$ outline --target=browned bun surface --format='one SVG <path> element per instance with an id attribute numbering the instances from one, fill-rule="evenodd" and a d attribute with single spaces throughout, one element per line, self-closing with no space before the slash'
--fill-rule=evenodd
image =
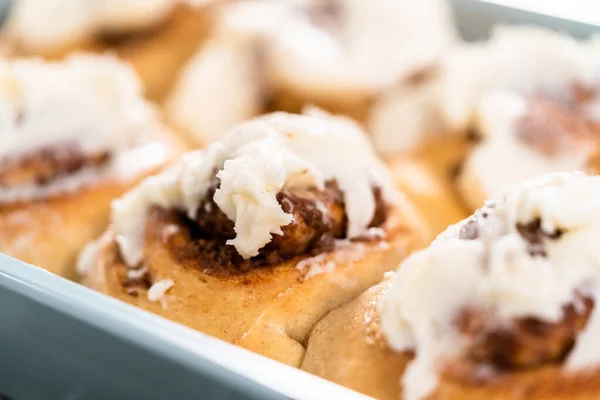
<path id="1" fill-rule="evenodd" d="M 457 135 L 448 135 L 427 141 L 417 148 L 407 153 L 388 158 L 387 161 L 396 184 L 400 190 L 404 192 L 417 209 L 418 213 L 423 216 L 424 220 L 431 234 L 429 241 L 449 226 L 467 217 L 470 211 L 465 205 L 455 186 L 455 179 L 469 146 L 468 140 Z"/>
<path id="2" fill-rule="evenodd" d="M 403 354 L 390 350 L 377 332 L 379 328 L 377 310 L 377 304 L 387 285 L 386 281 L 371 288 L 352 301 L 332 311 L 314 327 L 309 338 L 306 354 L 302 363 L 301 369 L 336 383 L 378 399 L 400 399 L 400 381 L 405 365 L 411 359 Z"/>
<path id="3" fill-rule="evenodd" d="M 271 259 L 267 253 L 241 264 L 230 254 L 232 246 L 218 245 L 210 238 L 204 238 L 194 231 L 197 224 L 175 212 L 154 207 L 149 212 L 146 228 L 142 268 L 148 269 L 141 278 L 131 279 L 110 230 L 103 239 L 103 245 L 92 264 L 85 283 L 97 290 L 201 331 L 289 364 L 298 366 L 302 359 L 307 338 L 314 324 L 334 308 L 353 298 L 382 279 L 384 273 L 395 268 L 404 257 L 423 244 L 420 222 L 409 203 L 402 203 L 389 211 L 389 216 L 382 227 L 386 233 L 386 242 L 376 237 L 327 250 L 311 259 L 312 254 L 302 254 Z M 163 301 L 149 301 L 148 290 L 156 282 L 171 279 L 174 284 L 166 293 Z M 306 231 L 290 228 L 297 240 L 304 240 Z M 278 244 L 278 252 L 287 247 L 284 242 Z"/>

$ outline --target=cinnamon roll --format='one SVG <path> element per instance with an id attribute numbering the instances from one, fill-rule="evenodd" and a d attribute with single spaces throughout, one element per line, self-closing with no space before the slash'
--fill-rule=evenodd
<path id="1" fill-rule="evenodd" d="M 482 140 L 476 144 L 468 156 L 457 182 L 462 196 L 473 209 L 481 205 L 486 197 L 495 195 L 511 184 L 540 174 L 558 171 L 573 171 L 578 170 L 593 174 L 597 173 L 600 166 L 598 155 L 600 150 L 600 115 L 594 110 L 600 100 L 596 89 L 590 86 L 573 85 L 558 94 L 538 93 L 527 96 L 509 92 L 499 92 L 485 96 L 478 110 L 477 130 L 481 132 Z"/>
<path id="2" fill-rule="evenodd" d="M 148 179 L 113 204 L 112 225 L 104 236 L 81 253 L 80 264 L 85 283 L 95 289 L 201 331 L 289 364 L 299 365 L 311 327 L 329 311 L 358 295 L 368 287 L 382 279 L 383 273 L 421 244 L 423 235 L 419 219 L 407 201 L 394 188 L 384 164 L 377 158 L 365 135 L 356 124 L 347 119 L 314 111 L 309 115 L 275 113 L 244 123 L 204 150 L 193 151 L 183 156 L 181 162 L 163 174 Z"/>
<path id="3" fill-rule="evenodd" d="M 482 206 L 485 199 L 499 195 L 511 184 L 546 173 L 579 170 L 595 173 L 595 168 L 600 117 L 596 110 L 600 85 L 600 53 L 597 41 L 578 41 L 565 35 L 539 28 L 527 27 L 500 27 L 487 42 L 460 45 L 445 54 L 436 71 L 425 86 L 402 85 L 382 96 L 370 115 L 368 127 L 379 150 L 393 159 L 398 159 L 418 148 L 427 150 L 430 143 L 449 141 L 469 142 L 453 155 L 456 164 L 448 166 L 445 176 L 445 184 L 457 189 L 457 199 L 470 211 Z"/>
<path id="4" fill-rule="evenodd" d="M 210 23 L 210 9 L 207 5 L 218 0 L 58 0 L 50 1 L 28 0 L 15 0 L 5 28 L 2 33 L 3 42 L 17 56 L 39 55 L 51 58 L 60 58 L 73 51 L 89 51 L 96 52 L 113 51 L 132 64 L 144 82 L 146 95 L 153 100 L 161 99 L 170 88 L 172 78 L 187 59 L 191 56 L 208 32 Z"/>
<path id="5" fill-rule="evenodd" d="M 223 8 L 210 39 L 183 71 L 167 103 L 167 109 L 172 121 L 190 134 L 197 143 L 204 144 L 217 139 L 240 121 L 270 111 L 299 112 L 305 104 L 312 104 L 362 121 L 375 95 L 395 82 L 408 79 L 436 62 L 442 52 L 456 37 L 445 2 L 436 0 L 414 2 L 393 0 L 360 1 L 316 0 L 288 0 L 277 2 L 245 1 Z M 199 104 L 206 112 L 200 114 L 196 111 Z M 418 47 L 413 42 L 419 37 Z"/>
<path id="6" fill-rule="evenodd" d="M 41 60 L 0 60 L 0 251 L 60 275 L 73 277 L 76 257 L 85 243 L 98 235 L 106 228 L 111 201 L 143 177 L 164 165 L 180 151 L 179 145 L 161 125 L 150 106 L 143 100 L 138 79 L 129 67 L 110 57 L 74 56 L 62 62 L 45 62 Z"/>
<path id="7" fill-rule="evenodd" d="M 431 400 L 508 399 L 556 400 L 561 399 L 595 399 L 600 397 L 600 348 L 597 342 L 600 326 L 600 311 L 595 305 L 600 297 L 600 254 L 596 243 L 600 227 L 600 218 L 596 218 L 600 195 L 600 177 L 589 177 L 581 173 L 554 173 L 514 186 L 495 201 L 489 202 L 472 216 L 444 232 L 428 248 L 410 256 L 389 279 L 365 292 L 362 296 L 333 311 L 314 327 L 301 368 L 379 399 Z"/>

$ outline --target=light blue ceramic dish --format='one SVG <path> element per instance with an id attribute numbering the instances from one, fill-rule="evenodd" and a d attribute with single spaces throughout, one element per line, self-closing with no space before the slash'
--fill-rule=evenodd
<path id="1" fill-rule="evenodd" d="M 34 267 L 0 254 L 0 393 L 15 400 L 28 399 L 217 399 L 295 399 L 336 398 L 359 399 L 364 397 L 351 391 L 169 321 Z"/>
<path id="2" fill-rule="evenodd" d="M 87 289 L 76 284 L 0 254 L 0 399 L 26 400 L 49 399 L 157 399 L 359 399 L 364 397 L 351 391 L 194 331 Z M 570 19 L 562 17 L 553 10 L 546 12 L 538 6 L 543 2 L 523 1 L 520 9 L 502 4 L 503 0 L 451 0 L 463 36 L 468 40 L 485 38 L 495 23 L 537 24 L 567 32 L 578 37 L 586 37 L 600 30 L 589 18 Z M 10 0 L 0 0 L 0 21 L 8 4 Z M 594 0 L 589 0 L 589 6 L 598 11 Z"/>

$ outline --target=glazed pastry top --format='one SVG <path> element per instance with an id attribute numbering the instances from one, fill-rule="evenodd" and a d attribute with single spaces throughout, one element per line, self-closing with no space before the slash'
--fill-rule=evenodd
<path id="1" fill-rule="evenodd" d="M 360 0 L 339 1 L 303 0 L 289 0 L 297 18 L 290 21 L 291 26 L 282 29 L 274 53 L 275 71 L 283 80 L 294 80 L 313 87 L 324 87 L 335 91 L 346 90 L 350 87 L 356 90 L 371 92 L 382 89 L 392 83 L 436 62 L 442 53 L 454 41 L 454 32 L 448 10 L 444 2 L 433 0 L 410 2 L 394 0 L 379 0 L 367 2 Z M 418 36 L 419 46 L 414 42 Z"/>
<path id="2" fill-rule="evenodd" d="M 8 200 L 23 197 L 41 196 L 60 189 L 71 189 L 81 183 L 79 178 L 89 180 L 93 174 L 90 168 L 110 166 L 115 174 L 127 174 L 129 166 L 148 163 L 147 157 L 140 153 L 128 163 L 118 156 L 135 145 L 155 136 L 158 122 L 152 107 L 143 99 L 139 80 L 130 67 L 109 56 L 89 56 L 77 55 L 60 62 L 46 62 L 40 59 L 22 60 L 6 60 L 0 62 L 0 199 Z M 82 170 L 79 176 L 59 184 L 53 180 Z M 151 164 L 159 161 L 165 156 L 160 152 L 153 152 Z"/>
<path id="3" fill-rule="evenodd" d="M 493 96 L 498 92 L 519 96 L 528 106 L 542 98 L 568 111 L 576 103 L 586 102 L 576 111 L 594 119 L 600 119 L 599 107 L 600 101 L 597 90 L 600 84 L 600 48 L 597 40 L 582 42 L 561 34 L 541 28 L 527 27 L 498 27 L 488 41 L 456 46 L 445 54 L 436 73 L 422 85 L 416 100 L 410 84 L 400 86 L 376 107 L 370 122 L 370 127 L 378 145 L 384 151 L 393 152 L 410 148 L 433 129 L 463 133 L 474 126 L 480 136 L 486 137 L 488 126 L 478 127 L 482 104 L 487 96 Z M 437 120 L 437 124 L 432 124 L 430 120 Z M 498 113 L 504 112 L 500 107 Z"/>
<path id="4" fill-rule="evenodd" d="M 26 48 L 35 49 L 58 48 L 66 44 L 104 32 L 127 32 L 151 28 L 169 16 L 178 1 L 174 0 L 58 0 L 49 1 L 29 0 L 17 0 L 10 15 L 8 23 L 7 34 L 15 38 Z"/>
<path id="5" fill-rule="evenodd" d="M 487 47 L 469 49 L 456 60 L 451 70 L 458 71 L 470 60 L 487 72 L 482 74 L 482 83 L 472 82 L 465 76 L 461 83 L 456 72 L 454 81 L 448 80 L 446 106 L 448 120 L 457 127 L 466 126 L 471 118 L 471 126 L 480 139 L 467 162 L 470 173 L 474 175 L 486 197 L 499 195 L 511 184 L 549 172 L 582 170 L 591 173 L 595 172 L 600 134 L 600 99 L 598 90 L 600 86 L 600 48 L 595 41 L 577 42 L 570 38 L 541 30 L 501 30 Z M 450 95 L 462 100 L 450 104 Z M 530 53 L 532 58 L 521 56 Z"/>
<path id="6" fill-rule="evenodd" d="M 581 42 L 565 35 L 541 28 L 527 27 L 499 27 L 494 32 L 489 41 L 470 45 L 459 46 L 444 59 L 442 75 L 443 85 L 441 102 L 444 117 L 452 128 L 460 128 L 465 127 L 476 119 L 476 112 L 483 97 L 498 91 L 509 91 L 528 98 L 540 93 L 560 99 L 566 97 L 573 85 L 588 88 L 597 88 L 600 83 L 600 47 L 596 41 Z M 598 113 L 598 101 L 589 106 L 589 111 L 600 117 Z"/>
<path id="7" fill-rule="evenodd" d="M 132 69 L 113 57 L 71 56 L 66 62 L 45 62 L 40 59 L 7 61 L 0 62 L 0 112 L 2 116 L 2 131 L 0 135 L 0 158 L 20 155 L 37 149 L 55 145 L 76 143 L 84 152 L 94 152 L 98 150 L 117 150 L 130 145 L 132 141 L 145 132 L 153 121 L 153 109 L 144 101 L 139 81 Z"/>
<path id="8" fill-rule="evenodd" d="M 416 355 L 404 374 L 403 388 L 406 399 L 423 399 L 435 389 L 438 375 L 444 364 L 457 360 L 493 369 L 530 367 L 546 363 L 563 363 L 565 370 L 576 370 L 600 365 L 600 347 L 595 339 L 600 335 L 600 311 L 593 306 L 600 296 L 600 249 L 597 245 L 597 238 L 600 233 L 600 218 L 597 211 L 600 198 L 600 177 L 589 177 L 579 173 L 555 173 L 517 185 L 496 201 L 490 202 L 468 219 L 450 228 L 436 239 L 430 247 L 408 258 L 400 267 L 380 304 L 381 326 L 390 347 L 397 351 L 414 351 Z M 537 335 L 527 336 L 531 325 L 538 326 Z"/>
<path id="9" fill-rule="evenodd" d="M 468 158 L 467 164 L 471 174 L 475 174 L 478 183 L 486 197 L 496 197 L 512 184 L 527 179 L 531 179 L 542 174 L 561 171 L 574 171 L 581 170 L 595 174 L 599 146 L 600 122 L 594 115 L 595 99 L 575 100 L 568 92 L 563 94 L 560 100 L 543 95 L 538 95 L 528 98 L 507 91 L 499 92 L 483 97 L 477 110 L 477 132 L 484 133 Z"/>
<path id="10" fill-rule="evenodd" d="M 130 265 L 134 266 L 142 260 L 144 222 L 151 205 L 182 211 L 192 221 L 200 215 L 204 225 L 211 221 L 211 233 L 219 232 L 226 233 L 227 242 L 245 259 L 257 256 L 262 248 L 276 240 L 274 235 L 285 235 L 286 228 L 303 220 L 310 227 L 310 218 L 300 210 L 302 202 L 298 198 L 309 200 L 317 206 L 312 211 L 318 215 L 331 215 L 331 230 L 343 222 L 348 239 L 364 235 L 377 217 L 379 196 L 389 203 L 396 201 L 396 194 L 387 169 L 375 154 L 366 136 L 356 124 L 346 118 L 332 116 L 314 109 L 309 115 L 277 113 L 254 119 L 235 128 L 220 141 L 213 144 L 205 150 L 188 153 L 179 164 L 163 174 L 149 179 L 113 204 L 113 222 L 123 258 Z M 216 206 L 221 211 L 216 215 L 210 211 Z M 336 217 L 339 207 L 343 210 L 340 218 Z M 228 221 L 233 221 L 233 227 L 226 226 Z M 286 243 L 280 243 L 280 250 Z"/>

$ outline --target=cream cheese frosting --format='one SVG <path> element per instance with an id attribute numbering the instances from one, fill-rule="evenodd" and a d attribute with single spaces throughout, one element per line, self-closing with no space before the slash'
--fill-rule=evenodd
<path id="1" fill-rule="evenodd" d="M 429 98 L 420 112 L 402 105 L 410 102 L 411 92 L 406 89 L 410 83 L 390 89 L 397 92 L 394 101 L 389 101 L 390 94 L 377 104 L 368 124 L 368 129 L 376 139 L 376 146 L 383 152 L 394 153 L 411 149 L 415 143 L 414 137 L 419 134 L 422 140 L 435 132 L 430 127 L 450 133 L 465 132 L 478 117 L 483 98 L 496 92 L 509 92 L 525 97 L 540 93 L 558 97 L 567 92 L 573 83 L 596 89 L 600 83 L 600 53 L 597 41 L 578 41 L 568 36 L 542 28 L 505 26 L 497 28 L 488 41 L 455 46 L 443 56 L 437 72 L 432 79 L 422 85 L 433 87 L 427 90 Z M 598 117 L 597 106 L 590 106 L 590 113 Z M 408 123 L 411 127 L 404 141 L 404 128 Z M 430 121 L 431 117 L 437 120 L 435 124 Z M 412 125 L 406 121 L 415 121 Z M 597 100 L 592 104 L 599 104 Z"/>
<path id="2" fill-rule="evenodd" d="M 581 173 L 556 173 L 546 175 L 513 187 L 495 201 L 489 203 L 471 217 L 442 233 L 428 248 L 411 256 L 400 266 L 379 306 L 382 329 L 391 348 L 397 351 L 415 350 L 415 358 L 409 363 L 402 379 L 404 398 L 410 400 L 424 399 L 436 389 L 441 362 L 463 357 L 470 340 L 457 329 L 456 319 L 463 309 L 480 310 L 493 318 L 496 327 L 509 326 L 516 318 L 531 317 L 548 322 L 561 321 L 565 304 L 578 304 L 577 294 L 591 297 L 596 304 L 600 299 L 600 248 L 596 245 L 600 232 L 600 215 L 597 210 L 600 203 L 600 176 L 589 177 Z M 565 373 L 598 366 L 600 362 L 600 347 L 595 339 L 600 335 L 600 311 L 595 307 L 585 328 L 578 336 L 574 347 L 563 364 Z M 540 241 L 531 241 L 518 227 L 535 221 L 539 223 Z M 461 231 L 474 233 L 465 236 Z"/>
<path id="3" fill-rule="evenodd" d="M 578 171 L 587 169 L 588 159 L 594 149 L 586 143 L 574 148 L 565 145 L 555 154 L 546 154 L 528 143 L 524 143 L 518 132 L 518 125 L 526 113 L 527 104 L 524 98 L 511 92 L 502 92 L 498 91 L 483 98 L 477 111 L 477 130 L 485 135 L 465 161 L 461 178 L 462 194 L 474 209 L 480 207 L 486 198 L 495 198 L 501 195 L 507 188 L 516 183 L 548 173 L 566 171 Z M 473 192 L 473 184 L 479 189 Z M 553 140 L 547 137 L 546 141 Z"/>
<path id="4" fill-rule="evenodd" d="M 359 92 L 374 93 L 389 85 L 410 75 L 420 69 L 436 62 L 440 55 L 454 40 L 454 32 L 448 10 L 444 2 L 433 0 L 410 2 L 394 0 L 376 0 L 368 2 L 360 0 L 349 0 L 342 2 L 329 2 L 329 8 L 320 0 L 291 1 L 302 16 L 291 21 L 293 25 L 284 30 L 275 45 L 274 68 L 276 78 L 305 90 L 341 92 Z M 419 37 L 419 46 L 415 45 L 415 37 Z"/>
<path id="5" fill-rule="evenodd" d="M 130 145 L 137 138 L 149 130 L 154 122 L 154 110 L 143 100 L 140 82 L 130 67 L 109 56 L 90 56 L 76 55 L 63 62 L 47 62 L 40 59 L 21 59 L 0 61 L 0 158 L 11 157 L 49 146 L 75 142 L 85 153 L 100 150 L 117 150 Z"/>
<path id="6" fill-rule="evenodd" d="M 85 155 L 106 151 L 112 158 L 109 169 L 116 176 L 127 176 L 134 170 L 144 169 L 161 162 L 165 156 L 165 151 L 152 144 L 131 148 L 135 145 L 155 136 L 159 124 L 153 108 L 142 97 L 141 84 L 132 69 L 112 56 L 91 56 L 75 55 L 62 62 L 47 62 L 40 59 L 21 59 L 0 61 L 0 161 L 16 160 L 41 150 L 63 145 L 74 146 Z M 91 180 L 95 173 L 86 170 L 76 177 L 71 177 L 66 181 L 46 188 L 32 187 L 0 188 L 0 199 L 5 199 L 46 194 L 47 190 L 53 191 L 60 188 L 71 190 L 80 183 Z M 128 161 L 122 157 L 124 153 L 135 158 Z"/>
<path id="7" fill-rule="evenodd" d="M 260 112 L 272 89 L 292 92 L 309 101 L 317 102 L 325 98 L 336 100 L 371 96 L 391 84 L 431 64 L 454 39 L 455 35 L 445 2 L 435 0 L 412 2 L 392 0 L 328 2 L 317 0 L 288 0 L 259 2 L 246 1 L 225 7 L 220 17 L 213 41 L 208 47 L 202 47 L 182 75 L 168 107 L 172 119 L 205 143 L 224 134 L 224 129 Z M 211 109 L 213 117 L 202 117 L 194 114 L 208 114 L 195 111 L 199 107 Z M 420 38 L 420 46 L 413 46 L 416 35 Z M 225 93 L 214 101 L 214 93 Z M 228 121 L 221 124 L 213 121 Z"/>
<path id="8" fill-rule="evenodd" d="M 596 88 L 600 83 L 600 50 L 594 42 L 578 41 L 566 35 L 541 28 L 527 27 L 501 27 L 496 29 L 488 42 L 459 47 L 454 54 L 449 54 L 443 66 L 443 86 L 441 102 L 446 119 L 452 128 L 463 128 L 473 121 L 481 99 L 486 95 L 499 90 L 514 92 L 525 96 L 539 92 L 560 96 L 574 83 Z"/>
<path id="9" fill-rule="evenodd" d="M 99 33 L 110 32 L 132 31 L 150 28 L 162 21 L 170 15 L 178 0 L 54 0 L 50 1 L 30 0 L 16 0 L 7 23 L 6 34 L 13 38 L 27 49 L 34 51 L 59 48 L 90 37 Z"/>
<path id="10" fill-rule="evenodd" d="M 142 260 L 145 217 L 151 205 L 180 210 L 193 219 L 215 175 L 221 180 L 213 198 L 218 207 L 234 222 L 235 238 L 228 241 L 245 259 L 257 255 L 260 249 L 270 241 L 273 235 L 282 233 L 281 227 L 292 222 L 293 216 L 284 212 L 275 197 L 283 188 L 304 187 L 322 188 L 327 180 L 335 179 L 344 195 L 349 237 L 360 236 L 366 232 L 376 207 L 371 185 L 380 185 L 385 199 L 390 202 L 396 201 L 396 193 L 388 171 L 376 155 L 363 131 L 353 121 L 314 110 L 307 115 L 276 113 L 251 120 L 230 131 L 221 141 L 213 143 L 205 150 L 191 152 L 185 155 L 180 163 L 163 174 L 148 179 L 113 204 L 112 220 L 122 255 L 129 265 L 135 266 Z"/>

